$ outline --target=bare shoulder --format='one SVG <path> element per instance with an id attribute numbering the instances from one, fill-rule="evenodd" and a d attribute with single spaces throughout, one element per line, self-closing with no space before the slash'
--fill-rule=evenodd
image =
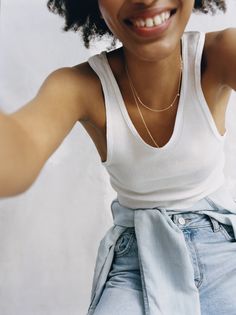
<path id="1" fill-rule="evenodd" d="M 236 28 L 227 28 L 222 30 L 213 32 L 206 33 L 205 50 L 207 60 L 213 73 L 218 79 L 221 84 L 226 86 L 232 89 L 236 90 L 236 75 L 235 77 L 236 69 Z"/>
<path id="2" fill-rule="evenodd" d="M 63 99 L 67 104 L 75 107 L 75 111 L 78 110 L 78 120 L 80 121 L 87 120 L 89 116 L 89 106 L 96 96 L 94 87 L 97 85 L 97 81 L 96 76 L 91 68 L 88 63 L 89 62 L 85 62 L 72 67 L 66 67 L 58 69 L 52 72 L 47 78 L 42 85 L 39 91 L 39 94 L 44 94 L 44 92 L 48 94 L 51 93 L 52 97 L 59 96 L 63 104 Z"/>

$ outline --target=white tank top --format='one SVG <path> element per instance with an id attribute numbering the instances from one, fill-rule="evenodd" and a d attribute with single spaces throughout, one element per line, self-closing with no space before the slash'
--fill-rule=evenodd
<path id="1" fill-rule="evenodd" d="M 201 58 L 205 40 L 205 32 L 190 31 L 184 33 L 181 40 L 182 46 L 183 69 L 180 98 L 173 133 L 167 144 L 160 148 L 152 147 L 143 140 L 137 131 L 130 118 L 116 80 L 109 65 L 105 51 L 89 58 L 88 62 L 100 79 L 104 95 L 106 111 L 107 141 L 107 160 L 102 163 L 106 168 L 110 176 L 111 185 L 117 193 L 117 198 L 121 205 L 131 208 L 147 208 L 160 207 L 168 209 L 182 209 L 190 207 L 196 202 L 207 196 L 213 199 L 216 203 L 227 204 L 234 208 L 233 200 L 224 188 L 225 182 L 223 169 L 225 160 L 224 151 L 224 142 L 225 136 L 220 135 L 205 99 L 201 86 Z"/>

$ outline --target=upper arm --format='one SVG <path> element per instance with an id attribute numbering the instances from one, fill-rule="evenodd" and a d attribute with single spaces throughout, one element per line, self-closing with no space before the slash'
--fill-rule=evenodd
<path id="1" fill-rule="evenodd" d="M 56 149 L 72 128 L 77 121 L 83 119 L 86 115 L 86 108 L 84 103 L 83 82 L 82 75 L 79 75 L 78 70 L 71 68 L 63 68 L 55 71 L 46 78 L 35 97 L 28 103 L 17 111 L 10 115 L 20 126 L 26 133 L 30 137 L 33 148 L 37 153 L 39 167 L 43 164 Z"/>
<path id="2" fill-rule="evenodd" d="M 228 28 L 218 32 L 218 33 L 215 39 L 215 52 L 216 56 L 217 64 L 220 68 L 221 77 L 222 83 L 228 86 L 234 90 L 236 90 L 236 28 Z"/>

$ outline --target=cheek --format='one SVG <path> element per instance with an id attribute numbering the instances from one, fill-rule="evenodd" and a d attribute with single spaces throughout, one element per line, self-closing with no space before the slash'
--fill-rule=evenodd
<path id="1" fill-rule="evenodd" d="M 119 13 L 122 7 L 124 0 L 115 0 L 117 1 L 111 0 L 99 0 L 98 3 L 100 11 L 105 22 L 113 34 L 117 35 L 117 31 L 119 34 Z"/>
<path id="2" fill-rule="evenodd" d="M 111 19 L 112 19 L 118 14 L 119 10 L 119 1 L 109 0 L 98 0 L 98 4 L 100 11 L 102 15 L 106 20 L 110 18 Z"/>

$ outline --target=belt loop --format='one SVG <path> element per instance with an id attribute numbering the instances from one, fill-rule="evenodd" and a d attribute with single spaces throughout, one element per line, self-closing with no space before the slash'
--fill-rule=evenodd
<path id="1" fill-rule="evenodd" d="M 220 223 L 215 219 L 214 218 L 209 216 L 209 218 L 212 224 L 213 230 L 213 232 L 215 232 L 219 231 L 220 227 Z"/>

